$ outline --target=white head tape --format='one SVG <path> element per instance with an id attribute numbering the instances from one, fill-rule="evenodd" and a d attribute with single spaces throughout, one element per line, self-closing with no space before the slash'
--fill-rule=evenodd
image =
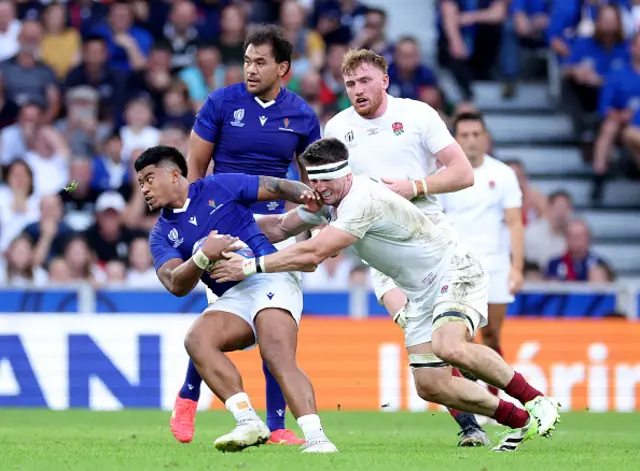
<path id="1" fill-rule="evenodd" d="M 342 161 L 316 166 L 312 166 L 305 167 L 309 180 L 333 180 L 347 175 L 351 173 L 351 170 L 348 164 L 348 161 Z"/>

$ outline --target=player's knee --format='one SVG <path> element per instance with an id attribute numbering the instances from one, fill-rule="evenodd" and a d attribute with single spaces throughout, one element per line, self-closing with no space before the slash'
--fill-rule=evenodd
<path id="1" fill-rule="evenodd" d="M 456 366 L 465 364 L 466 351 L 465 348 L 465 341 L 443 328 L 435 332 L 434 333 L 432 339 L 432 347 L 435 355 L 447 363 Z"/>
<path id="2" fill-rule="evenodd" d="M 205 334 L 204 329 L 190 329 L 186 335 L 184 341 L 184 345 L 187 352 L 190 357 L 195 360 L 204 356 L 206 356 L 206 352 L 207 348 L 219 348 L 214 339 L 208 339 Z"/>
<path id="3" fill-rule="evenodd" d="M 268 342 L 260 342 L 260 352 L 263 360 L 274 376 L 279 377 L 284 374 L 289 370 L 296 368 L 295 353 L 289 349 L 286 342 L 272 339 Z"/>
<path id="4" fill-rule="evenodd" d="M 447 383 L 446 378 L 443 378 L 439 371 L 432 371 L 425 374 L 421 374 L 419 379 L 416 379 L 416 390 L 419 397 L 424 400 L 429 402 L 442 403 L 443 397 L 446 393 Z M 430 373 L 436 373 L 434 374 L 428 374 Z"/>

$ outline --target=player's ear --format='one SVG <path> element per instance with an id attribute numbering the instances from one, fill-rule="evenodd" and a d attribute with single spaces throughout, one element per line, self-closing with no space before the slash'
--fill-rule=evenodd
<path id="1" fill-rule="evenodd" d="M 285 61 L 278 63 L 278 75 L 281 79 L 282 78 L 289 72 L 290 68 L 290 63 L 286 61 Z"/>
<path id="2" fill-rule="evenodd" d="M 389 76 L 388 74 L 384 74 L 383 77 L 383 89 L 386 90 L 388 89 L 389 83 Z"/>

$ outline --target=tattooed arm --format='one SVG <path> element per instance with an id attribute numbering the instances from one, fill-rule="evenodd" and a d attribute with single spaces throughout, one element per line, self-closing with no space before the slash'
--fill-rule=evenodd
<path id="1" fill-rule="evenodd" d="M 295 203 L 299 203 L 303 204 L 311 202 L 319 202 L 319 196 L 313 190 L 303 183 L 284 179 L 266 176 L 259 176 L 258 201 L 281 200 L 286 200 Z M 320 202 L 320 206 L 323 204 Z"/>

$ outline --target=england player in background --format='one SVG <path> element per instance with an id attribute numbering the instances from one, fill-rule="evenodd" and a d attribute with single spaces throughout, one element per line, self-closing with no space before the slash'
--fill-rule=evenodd
<path id="1" fill-rule="evenodd" d="M 239 239 L 246 256 L 266 255 L 277 251 L 260 230 L 249 207 L 257 202 L 287 199 L 292 202 L 305 203 L 316 198 L 316 194 L 302 183 L 266 176 L 252 176 L 244 174 L 223 174 L 213 175 L 189 184 L 185 159 L 176 148 L 158 146 L 147 150 L 135 161 L 135 168 L 144 198 L 152 210 L 163 209 L 149 239 L 150 247 L 158 277 L 167 290 L 177 296 L 185 296 L 201 281 L 219 297 L 193 324 L 185 339 L 185 348 L 209 387 L 235 417 L 237 424 L 233 431 L 215 440 L 215 447 L 223 451 L 236 451 L 266 442 L 272 433 L 252 408 L 248 395 L 243 390 L 240 374 L 224 352 L 247 349 L 259 342 L 261 356 L 281 384 L 292 411 L 305 435 L 306 443 L 303 447 L 304 453 L 327 453 L 338 451 L 323 432 L 317 410 L 313 388 L 309 380 L 296 364 L 297 331 L 302 311 L 302 289 L 299 277 L 292 273 L 266 274 L 238 283 L 215 283 L 210 276 L 211 262 L 221 258 L 221 250 L 234 251 Z M 237 238 L 231 240 L 214 237 L 217 231 Z"/>
<path id="2" fill-rule="evenodd" d="M 457 192 L 439 195 L 439 199 L 449 219 L 457 230 L 461 240 L 478 257 L 490 276 L 488 303 L 488 325 L 481 330 L 483 343 L 502 356 L 501 341 L 501 331 L 508 304 L 514 301 L 514 295 L 522 288 L 524 263 L 524 232 L 522 220 L 522 194 L 515 172 L 506 164 L 488 155 L 489 138 L 482 115 L 475 113 L 466 113 L 458 116 L 454 123 L 454 135 L 474 169 L 474 186 Z M 498 395 L 498 390 L 490 385 L 489 390 Z"/>
<path id="3" fill-rule="evenodd" d="M 308 144 L 320 138 L 320 126 L 314 111 L 301 97 L 281 87 L 282 78 L 289 72 L 293 47 L 281 28 L 271 25 L 258 27 L 249 32 L 245 42 L 244 82 L 217 90 L 210 94 L 198 115 L 190 139 L 188 155 L 189 181 L 194 181 L 205 176 L 209 167 L 213 162 L 213 174 L 220 174 L 236 172 L 285 178 L 295 156 L 301 154 Z M 182 442 L 189 442 L 193 439 L 195 418 L 200 391 L 201 379 L 194 365 L 190 362 L 184 383 L 176 399 L 170 425 L 175 438 Z M 279 384 L 263 364 L 266 383 L 267 423 L 272 433 L 268 444 L 301 444 L 305 441 L 297 438 L 294 432 L 285 428 L 286 403 Z M 285 201 L 256 202 L 250 208 L 256 218 L 266 214 L 279 214 L 285 211 Z M 208 289 L 207 296 L 210 303 L 216 299 Z"/>
<path id="4" fill-rule="evenodd" d="M 300 270 L 312 271 L 330 255 L 348 248 L 369 265 L 390 277 L 408 300 L 403 310 L 405 342 L 418 394 L 422 399 L 449 407 L 494 418 L 499 423 L 510 427 L 494 451 L 515 451 L 521 443 L 537 435 L 548 436 L 559 419 L 558 403 L 534 388 L 493 350 L 473 342 L 476 330 L 486 325 L 487 313 L 488 276 L 481 265 L 463 244 L 458 243 L 457 233 L 451 226 L 435 222 L 412 204 L 371 177 L 353 175 L 349 167 L 347 147 L 338 139 L 330 138 L 312 143 L 302 156 L 311 187 L 320 194 L 325 205 L 313 214 L 301 207 L 279 216 L 272 216 L 270 224 L 261 224 L 262 231 L 273 241 L 322 224 L 329 224 L 313 238 L 288 247 L 277 253 L 248 259 L 232 254 L 224 254 L 231 260 L 214 265 L 212 276 L 219 282 L 239 280 L 259 274 Z M 525 404 L 525 410 L 510 402 L 500 399 L 475 382 L 452 376 L 449 365 L 467 370 Z"/>
<path id="5" fill-rule="evenodd" d="M 346 89 L 352 105 L 331 119 L 325 127 L 325 137 L 334 137 L 342 141 L 349 150 L 349 163 L 355 175 L 365 175 L 380 179 L 401 196 L 411 201 L 437 225 L 450 226 L 435 195 L 457 191 L 472 186 L 474 181 L 473 170 L 463 151 L 453 138 L 437 112 L 427 104 L 416 100 L 394 98 L 386 93 L 389 84 L 388 67 L 385 58 L 367 50 L 351 50 L 345 56 L 341 67 Z M 376 296 L 396 322 L 403 326 L 402 312 L 408 299 L 390 278 L 372 268 L 371 273 Z M 473 415 L 449 410 L 461 428 L 460 446 L 489 445 L 489 440 Z M 443 170 L 436 174 L 437 166 L 444 166 Z M 454 375 L 461 374 L 454 368 Z"/>

